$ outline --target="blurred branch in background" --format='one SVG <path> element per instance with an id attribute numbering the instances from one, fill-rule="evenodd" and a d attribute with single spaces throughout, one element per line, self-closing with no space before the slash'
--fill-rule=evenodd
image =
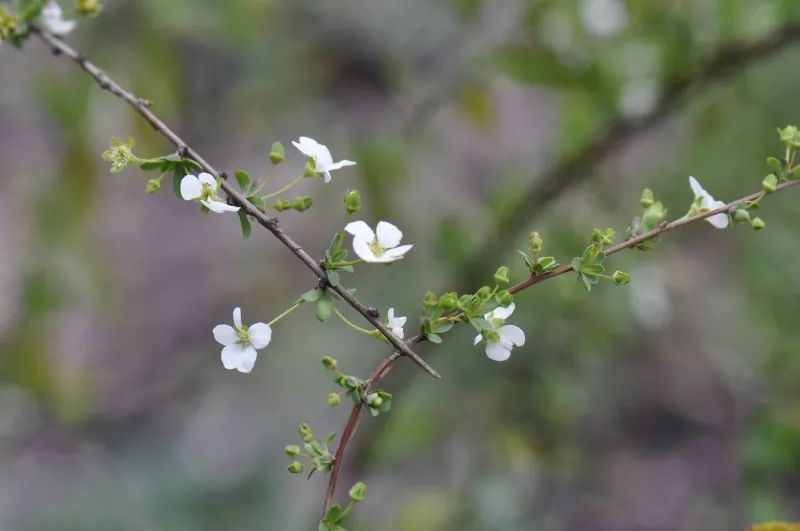
<path id="1" fill-rule="evenodd" d="M 648 113 L 640 116 L 626 117 L 620 116 L 599 128 L 598 132 L 576 153 L 561 160 L 541 174 L 524 192 L 514 206 L 501 214 L 485 239 L 470 256 L 468 263 L 476 265 L 466 270 L 466 278 L 458 285 L 467 286 L 474 284 L 478 276 L 485 272 L 477 265 L 487 257 L 493 257 L 506 250 L 514 239 L 555 200 L 570 188 L 579 184 L 592 176 L 596 168 L 620 150 L 639 135 L 663 122 L 679 111 L 689 96 L 708 87 L 731 78 L 758 61 L 769 58 L 800 41 L 800 23 L 791 22 L 758 39 L 734 42 L 724 46 L 709 59 L 701 63 L 691 72 L 668 83 L 657 102 Z"/>

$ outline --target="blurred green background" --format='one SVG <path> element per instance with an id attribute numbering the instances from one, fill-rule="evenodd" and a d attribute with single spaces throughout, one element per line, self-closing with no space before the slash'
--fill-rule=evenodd
<path id="1" fill-rule="evenodd" d="M 746 64 L 731 63 L 718 84 L 705 79 L 707 62 L 732 43 L 761 41 L 800 19 L 797 0 L 426 0 L 322 0 L 110 1 L 99 19 L 85 20 L 68 40 L 138 95 L 155 101 L 154 109 L 217 168 L 266 174 L 269 144 L 309 134 L 330 146 L 336 158 L 357 159 L 358 167 L 337 172 L 331 185 L 307 182 L 301 190 L 316 199 L 310 212 L 281 214 L 281 224 L 314 255 L 321 255 L 342 217 L 341 198 L 348 187 L 362 190 L 365 220 L 397 223 L 415 249 L 393 268 L 369 267 L 344 280 L 365 302 L 409 316 L 412 330 L 424 291 L 476 288 L 503 262 L 521 279 L 524 267 L 515 252 L 534 228 L 545 237 L 546 252 L 565 262 L 580 252 L 593 226 L 611 226 L 623 235 L 643 187 L 650 186 L 678 218 L 691 200 L 686 176 L 693 174 L 718 198 L 729 200 L 758 189 L 767 156 L 782 154 L 774 127 L 800 121 L 800 46 L 787 45 Z M 387 350 L 336 322 L 318 323 L 309 307 L 280 322 L 250 376 L 223 370 L 210 330 L 240 304 L 246 321 L 268 321 L 315 282 L 265 230 L 242 242 L 236 217 L 200 216 L 195 206 L 176 201 L 167 186 L 158 196 L 144 195 L 145 175 L 131 169 L 113 176 L 99 156 L 111 136 L 134 136 L 140 156 L 156 156 L 172 150 L 135 114 L 33 38 L 21 53 L 5 45 L 0 59 L 0 530 L 315 530 L 326 481 L 289 476 L 282 447 L 296 441 L 296 424 L 308 420 L 320 434 L 341 429 L 350 408 L 328 409 L 324 399 L 334 388 L 318 359 L 332 354 L 346 372 L 366 376 Z M 357 530 L 735 530 L 762 519 L 800 520 L 800 336 L 797 330 L 800 248 L 793 228 L 800 224 L 800 196 L 791 191 L 768 200 L 762 234 L 740 227 L 722 232 L 704 223 L 670 234 L 652 252 L 616 254 L 610 267 L 631 271 L 631 286 L 602 285 L 589 294 L 568 275 L 519 295 L 513 322 L 525 329 L 529 342 L 502 365 L 488 360 L 466 329 L 449 334 L 444 345 L 420 349 L 445 378 L 435 382 L 409 363 L 400 363 L 384 383 L 395 396 L 392 413 L 362 422 L 342 476 L 342 493 L 359 478 L 370 486 L 348 527 Z M 285 183 L 303 166 L 302 158 L 290 146 L 275 179 Z M 550 168 L 574 157 L 584 162 L 572 176 Z M 585 152 L 598 139 L 609 144 L 604 152 Z M 671 100 L 673 86 L 690 88 Z"/>

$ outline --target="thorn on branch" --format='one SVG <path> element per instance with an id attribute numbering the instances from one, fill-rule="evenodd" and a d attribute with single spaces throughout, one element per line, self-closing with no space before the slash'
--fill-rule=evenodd
<path id="1" fill-rule="evenodd" d="M 228 179 L 228 173 L 223 171 L 219 173 L 219 177 L 223 180 L 227 181 Z"/>
<path id="2" fill-rule="evenodd" d="M 184 145 L 181 145 L 178 150 L 178 154 L 183 158 L 189 158 L 189 150 L 188 146 Z"/>
<path id="3" fill-rule="evenodd" d="M 367 310 L 369 314 L 373 317 L 378 318 L 380 317 L 380 313 L 378 309 L 374 307 L 368 307 Z"/>
<path id="4" fill-rule="evenodd" d="M 138 104 L 145 107 L 149 107 L 153 105 L 153 101 L 149 99 L 145 98 L 138 98 Z"/>

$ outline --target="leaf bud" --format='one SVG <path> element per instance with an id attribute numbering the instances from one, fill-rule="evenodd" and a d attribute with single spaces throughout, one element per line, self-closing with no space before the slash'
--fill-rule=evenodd
<path id="1" fill-rule="evenodd" d="M 641 207 L 647 208 L 653 205 L 655 201 L 653 192 L 650 188 L 645 188 L 642 193 L 640 200 Z"/>
<path id="2" fill-rule="evenodd" d="M 292 206 L 293 209 L 299 212 L 302 212 L 307 210 L 311 207 L 313 203 L 313 199 L 309 196 L 299 196 L 293 201 Z"/>
<path id="3" fill-rule="evenodd" d="M 360 194 L 358 190 L 348 190 L 344 197 L 344 201 L 345 209 L 348 214 L 353 214 L 359 211 L 361 207 L 361 198 Z"/>
<path id="4" fill-rule="evenodd" d="M 439 303 L 444 310 L 451 310 L 455 309 L 458 303 L 458 298 L 457 293 L 453 292 L 448 292 L 443 295 L 440 300 Z"/>
<path id="5" fill-rule="evenodd" d="M 281 163 L 285 158 L 285 150 L 283 144 L 280 142 L 274 142 L 271 147 L 269 155 L 269 159 L 273 165 L 277 165 Z"/>
<path id="6" fill-rule="evenodd" d="M 750 214 L 746 209 L 740 208 L 735 210 L 733 214 L 733 218 L 734 222 L 741 223 L 750 223 Z"/>
<path id="7" fill-rule="evenodd" d="M 297 461 L 293 461 L 295 462 L 290 463 L 287 468 L 290 473 L 295 474 L 299 474 L 303 472 L 304 470 L 304 465 Z"/>
<path id="8" fill-rule="evenodd" d="M 613 273 L 612 278 L 614 282 L 617 286 L 630 283 L 630 276 L 628 273 L 618 270 Z"/>
<path id="9" fill-rule="evenodd" d="M 301 423 L 298 430 L 302 440 L 305 442 L 309 442 L 313 440 L 314 436 L 313 429 L 306 423 Z"/>
<path id="10" fill-rule="evenodd" d="M 335 371 L 337 368 L 337 360 L 329 356 L 324 356 L 321 360 L 322 363 L 325 368 L 329 370 Z"/>
<path id="11" fill-rule="evenodd" d="M 510 282 L 509 277 L 509 266 L 503 266 L 499 267 L 494 275 L 495 281 L 500 285 L 505 285 Z"/>
<path id="12" fill-rule="evenodd" d="M 768 193 L 772 193 L 776 191 L 778 183 L 778 179 L 776 175 L 772 174 L 768 174 L 762 181 L 761 185 L 764 192 Z"/>
<path id="13" fill-rule="evenodd" d="M 509 306 L 513 301 L 513 296 L 508 290 L 503 290 L 496 295 L 495 298 L 497 302 L 500 306 L 505 307 Z"/>
<path id="14" fill-rule="evenodd" d="M 101 0 L 77 0 L 76 10 L 81 14 L 87 16 L 95 16 L 102 11 L 103 7 Z"/>
<path id="15" fill-rule="evenodd" d="M 348 496 L 355 502 L 359 502 L 365 500 L 366 491 L 367 487 L 365 483 L 361 482 L 357 482 L 349 491 Z"/>
<path id="16" fill-rule="evenodd" d="M 533 255 L 541 251 L 543 247 L 543 241 L 538 232 L 535 231 L 530 234 L 529 239 L 529 247 Z"/>
<path id="17" fill-rule="evenodd" d="M 328 406 L 333 407 L 338 406 L 341 402 L 341 398 L 339 394 L 335 393 L 330 393 L 327 400 Z"/>
<path id="18" fill-rule="evenodd" d="M 285 452 L 287 456 L 292 457 L 296 457 L 301 454 L 300 453 L 301 451 L 299 446 L 295 445 L 287 445 L 285 448 Z"/>

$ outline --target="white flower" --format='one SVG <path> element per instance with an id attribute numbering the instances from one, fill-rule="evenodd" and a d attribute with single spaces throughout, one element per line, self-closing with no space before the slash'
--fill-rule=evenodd
<path id="1" fill-rule="evenodd" d="M 478 345 L 481 341 L 486 340 L 486 347 L 485 351 L 487 356 L 494 361 L 506 361 L 509 357 L 514 346 L 523 346 L 525 343 L 525 335 L 523 330 L 516 326 L 512 325 L 504 325 L 505 321 L 514 311 L 515 307 L 514 302 L 505 308 L 499 307 L 489 313 L 485 314 L 484 319 L 489 323 L 491 330 L 482 334 L 477 334 L 473 344 Z"/>
<path id="2" fill-rule="evenodd" d="M 200 173 L 199 176 L 189 175 L 185 176 L 182 180 L 180 186 L 181 195 L 185 201 L 200 199 L 200 203 L 207 207 L 210 210 L 217 213 L 222 213 L 228 211 L 234 212 L 239 210 L 239 206 L 231 206 L 221 200 L 216 194 L 218 186 L 216 179 L 211 175 L 207 173 Z"/>
<path id="3" fill-rule="evenodd" d="M 63 36 L 68 34 L 76 28 L 77 22 L 73 20 L 64 20 L 62 10 L 58 3 L 54 0 L 49 0 L 44 6 L 41 11 L 41 21 L 46 28 L 52 33 L 59 36 Z"/>
<path id="4" fill-rule="evenodd" d="M 293 145 L 306 156 L 313 159 L 316 171 L 324 175 L 324 182 L 327 183 L 331 181 L 331 171 L 339 169 L 343 167 L 356 165 L 356 161 L 344 160 L 335 163 L 328 148 L 324 145 L 309 137 L 302 136 L 296 141 L 292 141 Z"/>
<path id="5" fill-rule="evenodd" d="M 690 186 L 696 198 L 702 198 L 701 208 L 704 210 L 715 210 L 726 206 L 725 202 L 716 200 L 705 190 L 693 176 L 689 176 L 689 180 Z M 727 228 L 729 224 L 729 218 L 727 213 L 719 213 L 704 219 L 717 228 L 722 229 Z"/>
<path id="6" fill-rule="evenodd" d="M 353 236 L 353 249 L 360 258 L 367 262 L 375 262 L 386 263 L 400 260 L 414 245 L 399 245 L 402 238 L 402 233 L 396 226 L 381 220 L 374 231 L 363 221 L 354 221 L 345 226 L 345 230 Z"/>
<path id="7" fill-rule="evenodd" d="M 227 370 L 236 369 L 241 372 L 248 373 L 253 369 L 257 356 L 257 349 L 265 348 L 271 340 L 271 329 L 269 325 L 261 322 L 253 324 L 249 328 L 243 327 L 241 317 L 241 310 L 238 306 L 233 311 L 234 326 L 221 324 L 214 327 L 213 334 L 216 341 L 224 346 L 221 355 L 222 363 Z"/>
<path id="8" fill-rule="evenodd" d="M 580 7 L 580 15 L 585 26 L 591 33 L 600 36 L 612 36 L 620 32 L 627 25 L 628 14 L 624 4 L 621 0 L 582 0 Z"/>
<path id="9" fill-rule="evenodd" d="M 404 316 L 403 317 L 394 315 L 394 308 L 390 308 L 387 313 L 388 320 L 387 321 L 387 326 L 391 331 L 395 335 L 402 339 L 404 338 L 404 332 L 403 328 L 408 318 Z"/>

